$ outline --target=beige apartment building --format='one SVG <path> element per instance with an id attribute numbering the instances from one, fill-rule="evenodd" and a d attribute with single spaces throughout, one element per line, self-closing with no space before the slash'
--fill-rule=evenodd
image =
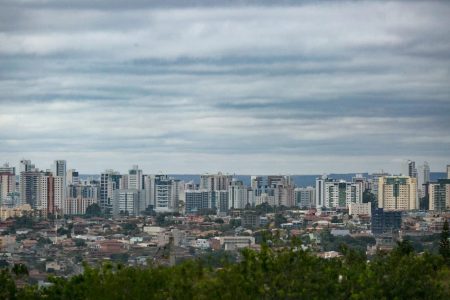
<path id="1" fill-rule="evenodd" d="M 385 211 L 394 210 L 411 210 L 418 209 L 417 179 L 413 177 L 405 176 L 384 176 L 379 178 L 378 187 L 378 208 L 384 208 Z"/>

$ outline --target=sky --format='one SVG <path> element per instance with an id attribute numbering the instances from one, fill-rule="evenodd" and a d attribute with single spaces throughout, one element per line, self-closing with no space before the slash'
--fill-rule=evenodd
<path id="1" fill-rule="evenodd" d="M 66 159 L 69 167 L 86 174 L 94 174 L 110 168 L 124 172 L 136 163 L 147 173 L 163 172 L 192 174 L 219 171 L 242 174 L 309 174 L 386 171 L 399 172 L 403 160 L 428 161 L 432 171 L 443 171 L 450 158 L 450 2 L 408 1 L 393 2 L 381 1 L 222 1 L 0 0 L 0 160 L 17 166 L 21 158 L 30 159 L 41 169 L 49 168 L 54 159 Z"/>

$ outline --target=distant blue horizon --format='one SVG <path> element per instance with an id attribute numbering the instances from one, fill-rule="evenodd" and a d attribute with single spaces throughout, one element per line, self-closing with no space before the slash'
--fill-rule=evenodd
<path id="1" fill-rule="evenodd" d="M 294 183 L 297 187 L 301 187 L 314 186 L 316 178 L 324 174 L 318 174 L 316 175 L 289 175 L 293 178 Z M 182 180 L 186 182 L 192 181 L 197 184 L 201 183 L 200 182 L 200 174 L 168 174 L 171 178 Z M 340 174 L 326 174 L 333 179 L 351 181 L 353 177 L 357 174 L 362 174 L 365 178 L 370 178 L 369 173 L 344 173 Z M 234 177 L 242 181 L 245 185 L 249 186 L 251 182 L 251 176 L 268 176 L 266 175 L 238 175 L 234 175 Z M 430 180 L 433 182 L 438 180 L 436 179 L 446 178 L 446 172 L 430 172 Z M 99 178 L 100 175 L 95 174 L 80 174 L 80 179 L 86 179 L 90 177 Z"/>

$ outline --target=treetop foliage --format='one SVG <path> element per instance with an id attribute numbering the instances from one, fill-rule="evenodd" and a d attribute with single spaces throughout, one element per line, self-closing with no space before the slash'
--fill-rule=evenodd
<path id="1" fill-rule="evenodd" d="M 344 246 L 340 249 L 344 257 L 329 259 L 321 258 L 307 251 L 300 250 L 300 240 L 293 240 L 289 248 L 276 249 L 264 244 L 259 252 L 248 249 L 242 250 L 240 261 L 235 263 L 224 260 L 218 269 L 203 259 L 189 260 L 172 267 L 167 267 L 152 265 L 146 268 L 131 267 L 108 263 L 96 269 L 85 264 L 84 273 L 67 279 L 56 277 L 51 278 L 52 285 L 44 289 L 33 285 L 18 289 L 14 284 L 14 273 L 3 270 L 0 274 L 0 298 L 5 299 L 450 299 L 450 270 L 442 255 L 423 254 L 418 256 L 408 242 L 400 243 L 398 247 L 389 254 L 380 254 L 368 263 L 364 254 Z"/>

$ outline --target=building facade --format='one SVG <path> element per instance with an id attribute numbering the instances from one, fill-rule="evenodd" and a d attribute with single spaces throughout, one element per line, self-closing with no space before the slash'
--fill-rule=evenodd
<path id="1" fill-rule="evenodd" d="M 437 183 L 431 183 L 428 185 L 429 205 L 429 210 L 434 211 L 444 211 L 450 209 L 450 179 L 439 179 Z"/>
<path id="2" fill-rule="evenodd" d="M 382 208 L 386 211 L 399 210 L 413 210 L 418 209 L 417 184 L 417 179 L 413 177 L 407 176 L 387 176 L 379 178 L 378 193 L 378 207 Z"/>

